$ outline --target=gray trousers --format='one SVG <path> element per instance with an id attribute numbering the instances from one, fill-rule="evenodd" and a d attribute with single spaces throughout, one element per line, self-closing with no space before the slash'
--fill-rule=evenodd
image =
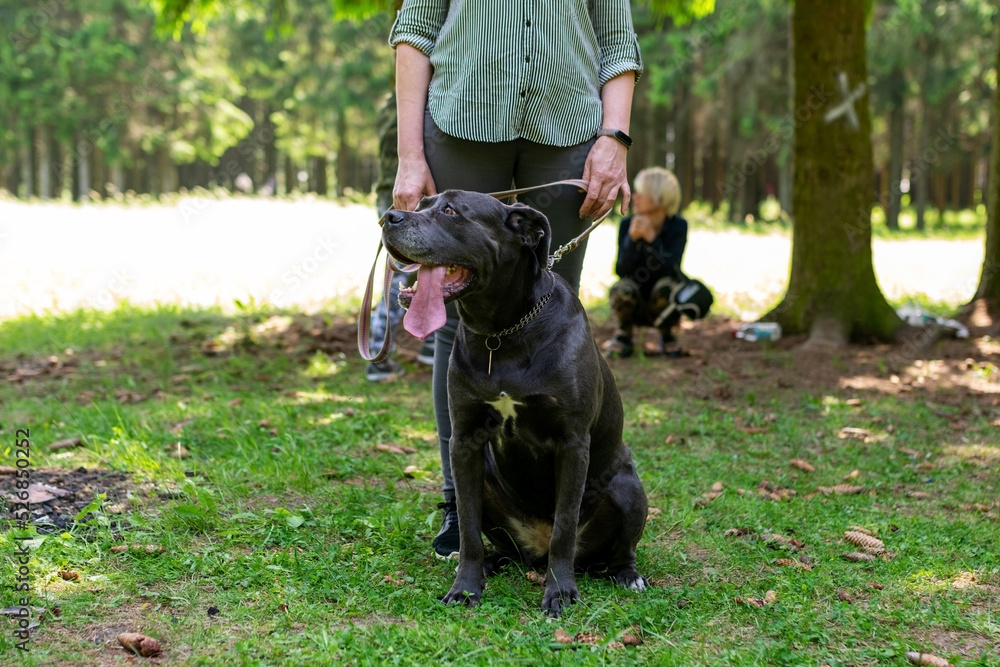
<path id="1" fill-rule="evenodd" d="M 594 139 L 569 147 L 551 147 L 521 139 L 498 143 L 468 141 L 447 135 L 440 130 L 427 111 L 424 124 L 425 155 L 438 192 L 450 189 L 492 192 L 543 184 L 559 180 L 581 177 Z M 448 365 L 458 323 L 457 310 L 453 302 L 447 306 L 447 321 L 444 327 L 436 332 L 432 388 L 444 483 L 443 492 L 446 502 L 455 498 L 449 450 L 451 423 L 448 409 L 447 378 Z M 550 254 L 559 246 L 583 232 L 590 224 L 590 220 L 581 220 L 578 213 L 586 194 L 571 186 L 555 186 L 519 196 L 518 200 L 544 213 L 552 227 L 552 245 Z M 552 269 L 564 278 L 578 292 L 586 246 L 585 240 L 577 249 L 566 255 Z"/>

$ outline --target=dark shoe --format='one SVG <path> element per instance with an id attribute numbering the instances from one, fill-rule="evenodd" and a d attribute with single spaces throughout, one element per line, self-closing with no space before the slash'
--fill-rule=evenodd
<path id="1" fill-rule="evenodd" d="M 664 356 L 673 359 L 691 356 L 689 352 L 678 347 L 664 352 Z"/>
<path id="2" fill-rule="evenodd" d="M 377 363 L 370 363 L 366 369 L 365 376 L 368 381 L 376 382 L 393 380 L 403 375 L 405 371 L 401 365 L 391 359 L 387 359 Z"/>
<path id="3" fill-rule="evenodd" d="M 416 362 L 427 365 L 433 365 L 434 361 L 434 353 L 435 345 L 433 336 L 432 336 L 425 340 L 424 340 L 417 357 Z"/>
<path id="4" fill-rule="evenodd" d="M 634 349 L 632 337 L 633 336 L 620 332 L 604 344 L 604 356 L 608 358 L 627 358 L 632 356 Z"/>
<path id="5" fill-rule="evenodd" d="M 432 542 L 433 547 L 436 557 L 444 559 L 457 559 L 459 554 L 460 540 L 457 507 L 456 503 L 454 499 L 437 504 L 437 508 L 444 510 L 443 524 L 441 529 Z"/>

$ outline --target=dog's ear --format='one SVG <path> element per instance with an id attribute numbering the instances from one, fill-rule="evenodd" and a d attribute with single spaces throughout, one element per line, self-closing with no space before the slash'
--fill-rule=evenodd
<path id="1" fill-rule="evenodd" d="M 547 265 L 550 244 L 550 225 L 545 215 L 538 211 L 522 203 L 516 203 L 508 207 L 505 225 L 519 237 L 523 245 L 533 249 L 534 253 L 543 268 Z"/>

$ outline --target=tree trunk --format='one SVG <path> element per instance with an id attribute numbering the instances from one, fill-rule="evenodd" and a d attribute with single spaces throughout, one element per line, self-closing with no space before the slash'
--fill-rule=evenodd
<path id="1" fill-rule="evenodd" d="M 813 112 L 797 126 L 794 142 L 793 243 L 789 288 L 780 305 L 765 317 L 777 320 L 788 333 L 810 332 L 809 346 L 837 346 L 851 339 L 893 340 L 901 322 L 877 286 L 872 263 L 870 214 L 873 173 L 870 118 L 866 93 L 851 102 L 858 123 L 855 128 L 846 113 L 827 121 L 823 116 L 847 100 L 837 86 L 839 74 L 846 75 L 850 92 L 866 81 L 865 14 L 866 0 L 817 0 L 796 3 L 793 14 L 795 109 L 808 109 Z"/>
<path id="2" fill-rule="evenodd" d="M 43 199 L 50 199 L 53 195 L 53 180 L 51 136 L 50 130 L 47 126 L 43 125 L 39 129 L 38 133 L 39 179 L 39 196 Z"/>
<path id="3" fill-rule="evenodd" d="M 35 195 L 35 158 L 34 133 L 30 130 L 26 129 L 23 134 L 20 148 L 21 154 L 21 180 L 23 184 L 23 195 L 25 199 L 29 199 Z"/>
<path id="4" fill-rule="evenodd" d="M 337 115 L 336 124 L 338 139 L 335 170 L 336 176 L 336 183 L 335 192 L 336 196 L 341 197 L 344 195 L 345 188 L 350 182 L 350 148 L 348 144 L 348 135 L 346 117 L 343 108 Z"/>
<path id="5" fill-rule="evenodd" d="M 83 140 L 78 141 L 77 146 L 86 145 L 91 148 L 85 151 L 74 151 L 77 161 L 77 188 L 76 195 L 78 199 L 84 200 L 89 199 L 89 195 L 92 188 L 91 177 L 91 161 L 93 153 L 92 144 Z"/>
<path id="6" fill-rule="evenodd" d="M 1000 130 L 1000 85 L 995 92 L 993 115 L 992 150 L 988 172 L 987 218 L 984 261 L 979 284 L 973 301 L 983 300 L 995 324 L 1000 316 Z M 997 70 L 1000 73 L 1000 29 L 998 29 Z"/>
<path id="7" fill-rule="evenodd" d="M 889 144 L 888 187 L 882 203 L 885 213 L 887 227 L 891 230 L 899 230 L 899 216 L 901 208 L 901 192 L 900 185 L 902 180 L 903 166 L 905 112 L 904 111 L 904 94 L 905 82 L 902 69 L 897 67 L 892 72 L 890 76 L 890 102 L 891 108 L 889 120 Z"/>

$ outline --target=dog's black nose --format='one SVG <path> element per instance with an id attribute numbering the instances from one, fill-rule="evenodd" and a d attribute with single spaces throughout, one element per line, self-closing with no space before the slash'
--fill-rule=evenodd
<path id="1" fill-rule="evenodd" d="M 380 221 L 380 225 L 384 225 L 386 222 L 390 224 L 397 224 L 403 221 L 405 216 L 405 212 L 393 209 L 389 209 L 382 217 Z"/>

